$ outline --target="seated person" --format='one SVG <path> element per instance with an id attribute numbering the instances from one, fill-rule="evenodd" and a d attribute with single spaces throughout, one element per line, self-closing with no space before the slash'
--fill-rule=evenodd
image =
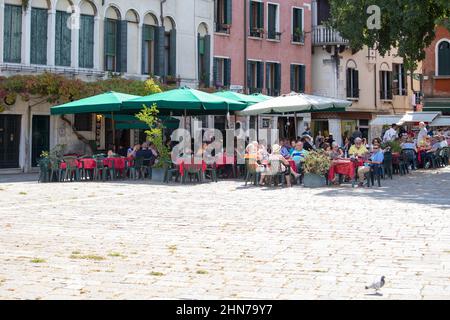
<path id="1" fill-rule="evenodd" d="M 145 149 L 141 149 L 136 152 L 136 158 L 143 158 L 144 160 L 144 165 L 147 166 L 151 166 L 154 162 L 155 158 L 152 151 L 150 149 L 146 148 Z"/>
<path id="2" fill-rule="evenodd" d="M 342 149 L 340 149 L 338 144 L 335 142 L 333 142 L 332 147 L 329 153 L 331 161 L 332 160 L 337 160 L 343 158 L 343 154 L 344 156 Z"/>
<path id="3" fill-rule="evenodd" d="M 363 143 L 363 140 L 360 138 L 356 138 L 355 140 L 355 144 L 351 146 L 349 150 L 349 154 L 350 156 L 359 157 L 363 157 L 369 153 L 369 152 Z"/>
<path id="4" fill-rule="evenodd" d="M 370 172 L 371 168 L 375 166 L 375 165 L 379 165 L 383 164 L 384 158 L 384 154 L 380 146 L 378 145 L 374 145 L 373 148 L 373 153 L 368 161 L 366 161 L 364 166 L 360 166 L 358 169 L 359 185 L 363 186 L 364 182 L 365 174 Z"/>
<path id="5" fill-rule="evenodd" d="M 131 158 L 135 158 L 136 156 L 137 151 L 139 151 L 141 147 L 140 144 L 135 144 L 133 148 L 130 147 L 127 152 L 127 157 Z"/>
<path id="6" fill-rule="evenodd" d="M 410 137 L 408 137 L 406 141 L 407 142 L 405 142 L 401 144 L 402 150 L 415 150 L 413 151 L 417 152 L 417 149 L 415 144 L 412 138 Z"/>
<path id="7" fill-rule="evenodd" d="M 291 173 L 289 161 L 285 159 L 285 157 L 281 155 L 281 146 L 276 144 L 272 146 L 272 153 L 269 157 L 270 167 L 265 171 L 261 173 L 261 177 L 260 184 L 264 186 L 264 181 L 266 176 L 270 176 L 275 175 L 279 173 L 283 173 L 286 179 L 287 186 L 289 187 L 293 186 L 291 184 L 290 177 Z"/>
<path id="8" fill-rule="evenodd" d="M 127 149 L 125 147 L 121 146 L 120 145 L 118 152 L 119 155 L 123 157 L 127 157 Z"/>
<path id="9" fill-rule="evenodd" d="M 314 150 L 314 146 L 312 144 L 312 138 L 308 135 L 304 135 L 301 139 L 301 141 L 303 144 L 304 149 L 308 151 Z"/>
<path id="10" fill-rule="evenodd" d="M 301 141 L 297 141 L 295 149 L 292 151 L 291 156 L 290 154 L 292 160 L 297 164 L 297 168 L 300 170 L 297 172 L 300 172 L 301 167 L 301 163 L 305 161 L 308 154 L 308 151 L 305 150 L 302 142 Z"/>
<path id="11" fill-rule="evenodd" d="M 112 158 L 116 157 L 116 154 L 112 151 L 114 150 L 108 150 L 107 155 L 108 158 Z"/>
<path id="12" fill-rule="evenodd" d="M 280 152 L 283 157 L 287 159 L 291 158 L 290 157 L 290 147 L 291 149 L 290 143 L 288 139 L 282 139 L 281 144 L 281 150 Z"/>
<path id="13" fill-rule="evenodd" d="M 446 139 L 442 134 L 440 137 L 440 142 L 441 148 L 444 148 L 448 147 L 448 143 Z"/>

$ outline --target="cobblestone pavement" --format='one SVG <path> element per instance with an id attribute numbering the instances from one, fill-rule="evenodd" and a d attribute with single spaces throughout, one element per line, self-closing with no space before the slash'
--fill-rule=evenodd
<path id="1" fill-rule="evenodd" d="M 32 176 L 0 176 L 0 299 L 157 299 L 161 298 L 190 299 L 273 299 L 450 299 L 450 167 L 438 171 L 416 172 L 412 175 L 382 182 L 384 187 L 371 189 L 346 186 L 311 190 L 300 187 L 289 189 L 244 187 L 242 181 L 222 181 L 216 184 L 190 185 L 154 185 L 144 182 L 37 184 Z M 380 297 L 363 288 L 377 276 L 386 275 L 387 283 Z"/>

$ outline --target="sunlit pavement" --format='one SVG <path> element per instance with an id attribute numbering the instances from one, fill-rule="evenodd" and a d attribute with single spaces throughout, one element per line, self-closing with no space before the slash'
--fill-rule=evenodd
<path id="1" fill-rule="evenodd" d="M 38 184 L 32 175 L 0 176 L 0 299 L 157 299 L 161 298 L 190 299 L 424 299 L 450 299 L 450 167 L 445 169 L 415 172 L 411 175 L 382 181 L 382 188 L 353 188 L 349 185 L 322 189 L 290 188 L 266 188 L 244 187 L 243 181 L 223 181 L 198 185 L 157 185 L 146 182 L 80 183 Z M 376 277 L 386 275 L 386 284 L 379 297 L 363 288 Z"/>

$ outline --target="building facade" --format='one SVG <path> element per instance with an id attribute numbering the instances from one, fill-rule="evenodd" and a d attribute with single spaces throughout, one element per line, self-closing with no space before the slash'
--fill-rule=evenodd
<path id="1" fill-rule="evenodd" d="M 29 0 L 26 8 L 21 0 L 0 0 L 0 76 L 9 76 L 17 74 L 32 74 L 50 72 L 78 78 L 87 81 L 100 79 L 115 74 L 131 79 L 145 79 L 152 75 L 168 83 L 197 87 L 201 79 L 206 82 L 212 73 L 212 45 L 211 36 L 214 25 L 214 0 L 208 0 L 66 0 Z M 32 97 L 30 101 L 22 101 L 19 97 L 15 104 L 0 112 L 0 169 L 11 168 L 28 171 L 34 166 L 41 150 L 47 150 L 58 144 L 70 145 L 73 150 L 82 153 L 87 148 L 75 136 L 70 126 L 58 117 L 50 117 L 50 104 L 37 101 Z M 82 126 L 80 133 L 90 140 L 95 140 L 97 125 L 100 127 L 100 143 L 102 148 L 107 148 L 108 124 L 104 118 L 97 124 L 95 114 L 85 121 L 90 125 Z M 134 129 L 126 135 L 127 143 L 134 143 Z M 75 116 L 67 114 L 67 119 L 75 123 Z M 204 73 L 199 74 L 200 64 Z"/>
<path id="2" fill-rule="evenodd" d="M 341 37 L 338 32 L 326 26 L 324 22 L 328 20 L 330 15 L 329 0 L 313 0 L 312 5 L 312 37 L 313 41 L 312 70 L 314 76 L 312 82 L 312 90 L 313 94 L 351 100 L 353 105 L 344 112 L 322 113 L 314 113 L 307 116 L 305 123 L 311 124 L 311 128 L 315 135 L 319 131 L 331 134 L 339 144 L 353 132 L 356 126 L 360 128 L 364 136 L 370 139 L 380 134 L 380 128 L 369 128 L 369 121 L 377 114 L 403 114 L 407 111 L 413 111 L 414 91 L 420 91 L 420 83 L 419 78 L 411 76 L 404 67 L 402 58 L 398 57 L 394 49 L 385 56 L 381 56 L 377 50 L 366 48 L 358 52 L 352 52 L 349 46 L 349 42 Z"/>
<path id="3" fill-rule="evenodd" d="M 446 115 L 450 115 L 450 31 L 441 26 L 436 28 L 436 38 L 430 46 L 426 50 L 426 57 L 423 63 L 423 79 L 424 111 L 439 111 Z"/>
<path id="4" fill-rule="evenodd" d="M 311 6 L 309 1 L 297 0 L 274 0 L 270 1 L 262 0 L 215 0 L 214 58 L 213 65 L 213 86 L 219 89 L 229 89 L 250 94 L 259 93 L 275 96 L 292 92 L 311 92 Z M 239 119 L 244 127 L 254 128 L 258 123 L 261 129 L 264 124 L 273 129 L 285 127 L 288 120 L 284 117 L 280 118 L 274 117 L 265 119 L 253 117 L 249 119 Z"/>

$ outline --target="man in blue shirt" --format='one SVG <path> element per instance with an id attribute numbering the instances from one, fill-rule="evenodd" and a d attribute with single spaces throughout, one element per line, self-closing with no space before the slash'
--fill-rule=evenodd
<path id="1" fill-rule="evenodd" d="M 280 152 L 282 156 L 286 159 L 290 158 L 290 154 L 289 149 L 290 149 L 289 140 L 287 139 L 283 139 L 280 141 L 281 147 L 282 145 L 281 150 Z"/>
<path id="2" fill-rule="evenodd" d="M 384 158 L 384 154 L 381 148 L 377 143 L 373 147 L 373 153 L 368 161 L 366 161 L 364 166 L 360 166 L 358 169 L 359 185 L 363 186 L 364 182 L 365 174 L 370 172 L 371 168 L 372 167 L 383 164 Z"/>

